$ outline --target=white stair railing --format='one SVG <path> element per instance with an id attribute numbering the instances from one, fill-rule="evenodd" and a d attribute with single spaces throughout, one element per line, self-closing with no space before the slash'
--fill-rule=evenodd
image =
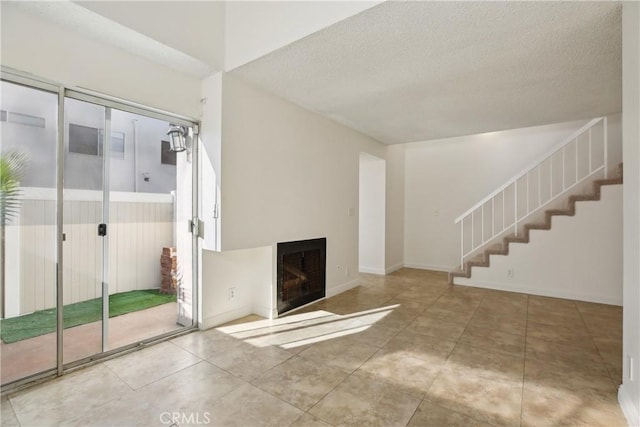
<path id="1" fill-rule="evenodd" d="M 460 254 L 461 268 L 464 268 L 465 258 L 491 243 L 512 229 L 517 237 L 518 227 L 527 218 L 569 191 L 603 171 L 603 177 L 607 179 L 608 167 L 607 117 L 600 117 L 592 120 L 565 139 L 544 156 L 516 175 L 454 220 L 456 224 L 460 224 L 461 247 Z"/>

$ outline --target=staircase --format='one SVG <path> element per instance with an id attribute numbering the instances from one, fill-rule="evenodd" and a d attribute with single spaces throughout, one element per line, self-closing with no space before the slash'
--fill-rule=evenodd
<path id="1" fill-rule="evenodd" d="M 472 267 L 490 267 L 490 255 L 496 255 L 505 256 L 509 255 L 509 247 L 511 243 L 529 243 L 530 236 L 529 235 L 530 230 L 550 230 L 552 225 L 552 218 L 555 216 L 574 216 L 576 213 L 576 203 L 587 201 L 599 201 L 601 196 L 601 187 L 607 185 L 618 185 L 623 183 L 622 176 L 622 164 L 619 167 L 619 176 L 614 178 L 594 180 L 593 185 L 593 190 L 590 194 L 572 195 L 567 197 L 568 207 L 564 209 L 549 209 L 544 212 L 544 221 L 528 223 L 523 226 L 524 233 L 518 235 L 512 233 L 502 239 L 502 242 L 494 244 L 488 247 L 480 254 L 469 260 L 465 261 L 464 268 L 455 271 L 449 272 L 449 284 L 454 284 L 454 277 L 471 278 L 472 271 Z"/>
<path id="2" fill-rule="evenodd" d="M 471 278 L 472 267 L 489 267 L 491 255 L 508 256 L 510 243 L 529 243 L 530 230 L 550 230 L 553 216 L 575 216 L 577 202 L 600 200 L 602 186 L 622 184 L 622 163 L 615 173 L 609 173 L 607 166 L 608 158 L 607 123 L 606 118 L 598 118 L 591 121 L 559 144 L 549 153 L 493 192 L 456 219 L 456 224 L 460 224 L 460 268 L 449 273 L 449 283 L 453 284 L 456 277 Z"/>

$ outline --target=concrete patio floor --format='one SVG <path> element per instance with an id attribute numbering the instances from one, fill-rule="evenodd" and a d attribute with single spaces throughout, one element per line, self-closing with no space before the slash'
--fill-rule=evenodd
<path id="1" fill-rule="evenodd" d="M 56 333 L 51 333 L 9 344 L 0 341 L 0 382 L 4 384 L 56 367 Z M 175 302 L 173 302 L 115 317 L 109 319 L 109 349 L 114 349 L 181 328 L 176 322 L 177 307 Z M 101 348 L 101 322 L 94 322 L 64 330 L 64 363 L 72 362 L 100 352 Z"/>

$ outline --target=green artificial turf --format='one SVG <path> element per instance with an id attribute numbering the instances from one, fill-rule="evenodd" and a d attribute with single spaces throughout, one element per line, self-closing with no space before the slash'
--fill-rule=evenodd
<path id="1" fill-rule="evenodd" d="M 56 331 L 56 309 L 46 309 L 30 314 L 12 318 L 0 320 L 0 335 L 3 342 L 7 344 L 50 333 Z M 176 295 L 160 294 L 158 290 L 139 290 L 109 295 L 109 317 L 113 317 L 176 301 Z M 63 315 L 65 329 L 84 324 L 102 320 L 102 298 L 76 303 L 64 306 Z"/>

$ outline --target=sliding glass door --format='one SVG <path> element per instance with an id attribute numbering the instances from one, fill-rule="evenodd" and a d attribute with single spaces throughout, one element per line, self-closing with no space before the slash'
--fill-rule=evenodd
<path id="1" fill-rule="evenodd" d="M 104 176 L 106 171 L 103 153 L 104 129 L 108 127 L 107 117 L 109 110 L 102 106 L 78 100 L 66 98 L 64 102 L 65 134 L 64 155 L 63 230 L 63 272 L 64 330 L 63 339 L 65 363 L 72 362 L 103 352 L 103 306 L 108 303 L 108 299 L 103 299 L 104 294 L 103 283 L 108 284 L 105 277 L 105 264 L 104 239 L 99 230 L 100 224 L 105 223 Z"/>
<path id="2" fill-rule="evenodd" d="M 2 214 L 2 325 L 1 361 L 3 385 L 48 371 L 61 373 L 65 368 L 194 326 L 195 286 L 193 282 L 195 235 L 191 232 L 194 208 L 193 178 L 196 174 L 195 126 L 190 122 L 78 92 L 61 89 L 63 96 L 2 80 Z M 178 137 L 171 141 L 169 129 Z"/>
<path id="3" fill-rule="evenodd" d="M 57 207 L 57 126 L 58 94 L 3 81 L 0 85 L 2 94 L 0 108 L 0 264 L 0 366 L 0 377 L 3 384 L 56 367 L 56 280 L 57 248 L 56 229 Z"/>

